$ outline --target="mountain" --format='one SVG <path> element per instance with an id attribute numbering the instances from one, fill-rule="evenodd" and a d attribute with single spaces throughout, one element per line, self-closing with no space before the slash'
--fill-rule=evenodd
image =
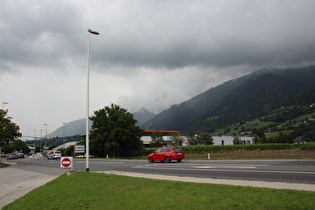
<path id="1" fill-rule="evenodd" d="M 62 126 L 58 128 L 53 132 L 48 136 L 55 137 L 63 137 L 64 135 L 67 136 L 74 136 L 84 134 L 86 133 L 86 119 L 80 119 L 73 121 L 69 122 L 63 126 Z M 91 128 L 92 122 L 90 121 L 89 120 L 89 126 L 91 130 Z"/>
<path id="2" fill-rule="evenodd" d="M 50 134 L 49 136 L 54 137 L 63 137 L 64 135 L 67 136 L 74 136 L 84 134 L 86 133 L 86 119 L 80 119 L 73 121 L 69 122 L 63 126 L 60 127 Z M 133 113 L 134 117 L 138 122 L 137 125 L 141 127 L 144 123 L 152 118 L 155 114 L 150 112 L 147 110 L 143 108 L 137 112 Z M 92 123 L 92 121 L 89 122 L 90 129 L 91 129 Z"/>
<path id="3" fill-rule="evenodd" d="M 163 111 L 144 124 L 143 127 L 149 129 L 169 129 L 173 130 L 186 131 L 191 128 L 197 131 L 212 132 L 216 129 L 224 127 L 231 124 L 253 119 L 263 115 L 273 110 L 282 106 L 300 105 L 315 102 L 315 66 L 308 66 L 310 67 L 281 69 L 264 69 L 236 79 L 228 81 L 220 85 L 210 89 L 180 104 L 171 106 L 169 109 Z"/>
<path id="4" fill-rule="evenodd" d="M 154 117 L 155 115 L 154 113 L 150 112 L 144 108 L 141 109 L 137 112 L 133 113 L 134 117 L 137 120 L 137 124 L 135 125 L 142 127 L 143 124 Z"/>

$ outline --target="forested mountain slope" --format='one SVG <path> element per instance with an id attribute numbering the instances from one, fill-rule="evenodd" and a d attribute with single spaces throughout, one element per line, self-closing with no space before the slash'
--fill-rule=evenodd
<path id="1" fill-rule="evenodd" d="M 168 129 L 186 131 L 190 128 L 199 131 L 211 132 L 218 128 L 224 127 L 230 124 L 253 119 L 260 116 L 265 115 L 272 110 L 282 106 L 303 105 L 315 102 L 315 66 L 308 66 L 310 67 L 282 69 L 267 69 L 261 70 L 234 80 L 229 81 L 208 90 L 196 96 L 189 100 L 178 105 L 174 105 L 158 114 L 146 123 L 144 125 L 145 128 L 156 129 Z"/>

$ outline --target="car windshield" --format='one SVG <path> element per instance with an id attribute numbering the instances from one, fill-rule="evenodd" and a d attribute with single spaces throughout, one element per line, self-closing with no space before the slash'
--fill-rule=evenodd
<path id="1" fill-rule="evenodd" d="M 174 153 L 175 152 L 178 152 L 183 151 L 179 148 L 173 148 Z"/>

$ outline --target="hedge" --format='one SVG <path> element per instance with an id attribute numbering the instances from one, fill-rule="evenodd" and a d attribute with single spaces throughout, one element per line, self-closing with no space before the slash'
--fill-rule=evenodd
<path id="1" fill-rule="evenodd" d="M 184 151 L 185 154 L 197 154 L 218 153 L 236 152 L 245 151 L 256 151 L 277 150 L 306 150 L 315 151 L 315 143 L 297 144 L 288 144 L 282 143 L 284 144 L 257 144 L 235 145 L 199 145 L 183 146 L 179 147 Z M 146 156 L 155 151 L 158 148 L 145 148 L 141 153 L 140 155 Z"/>

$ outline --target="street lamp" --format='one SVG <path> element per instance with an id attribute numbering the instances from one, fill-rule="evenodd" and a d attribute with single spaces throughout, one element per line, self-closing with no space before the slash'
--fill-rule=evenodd
<path id="1" fill-rule="evenodd" d="M 34 129 L 34 151 L 33 155 L 35 158 L 36 150 L 36 129 Z"/>
<path id="2" fill-rule="evenodd" d="M 42 139 L 42 135 L 43 129 L 40 129 L 40 137 L 39 150 L 40 154 L 41 153 L 41 149 Z"/>
<path id="3" fill-rule="evenodd" d="M 47 124 L 44 124 L 44 125 L 46 128 L 46 135 L 45 148 L 45 158 L 47 155 Z"/>
<path id="4" fill-rule="evenodd" d="M 87 107 L 86 124 L 86 171 L 89 171 L 89 80 L 90 56 L 90 34 L 99 35 L 99 32 L 94 31 L 90 29 L 88 29 L 88 35 L 87 52 Z"/>
<path id="5" fill-rule="evenodd" d="M 64 149 L 65 147 L 65 128 L 66 122 L 64 122 L 63 125 L 64 125 L 63 128 L 63 139 Z"/>
<path id="6" fill-rule="evenodd" d="M 4 105 L 7 105 L 9 103 L 7 102 L 2 102 L 2 110 L 4 110 Z"/>

